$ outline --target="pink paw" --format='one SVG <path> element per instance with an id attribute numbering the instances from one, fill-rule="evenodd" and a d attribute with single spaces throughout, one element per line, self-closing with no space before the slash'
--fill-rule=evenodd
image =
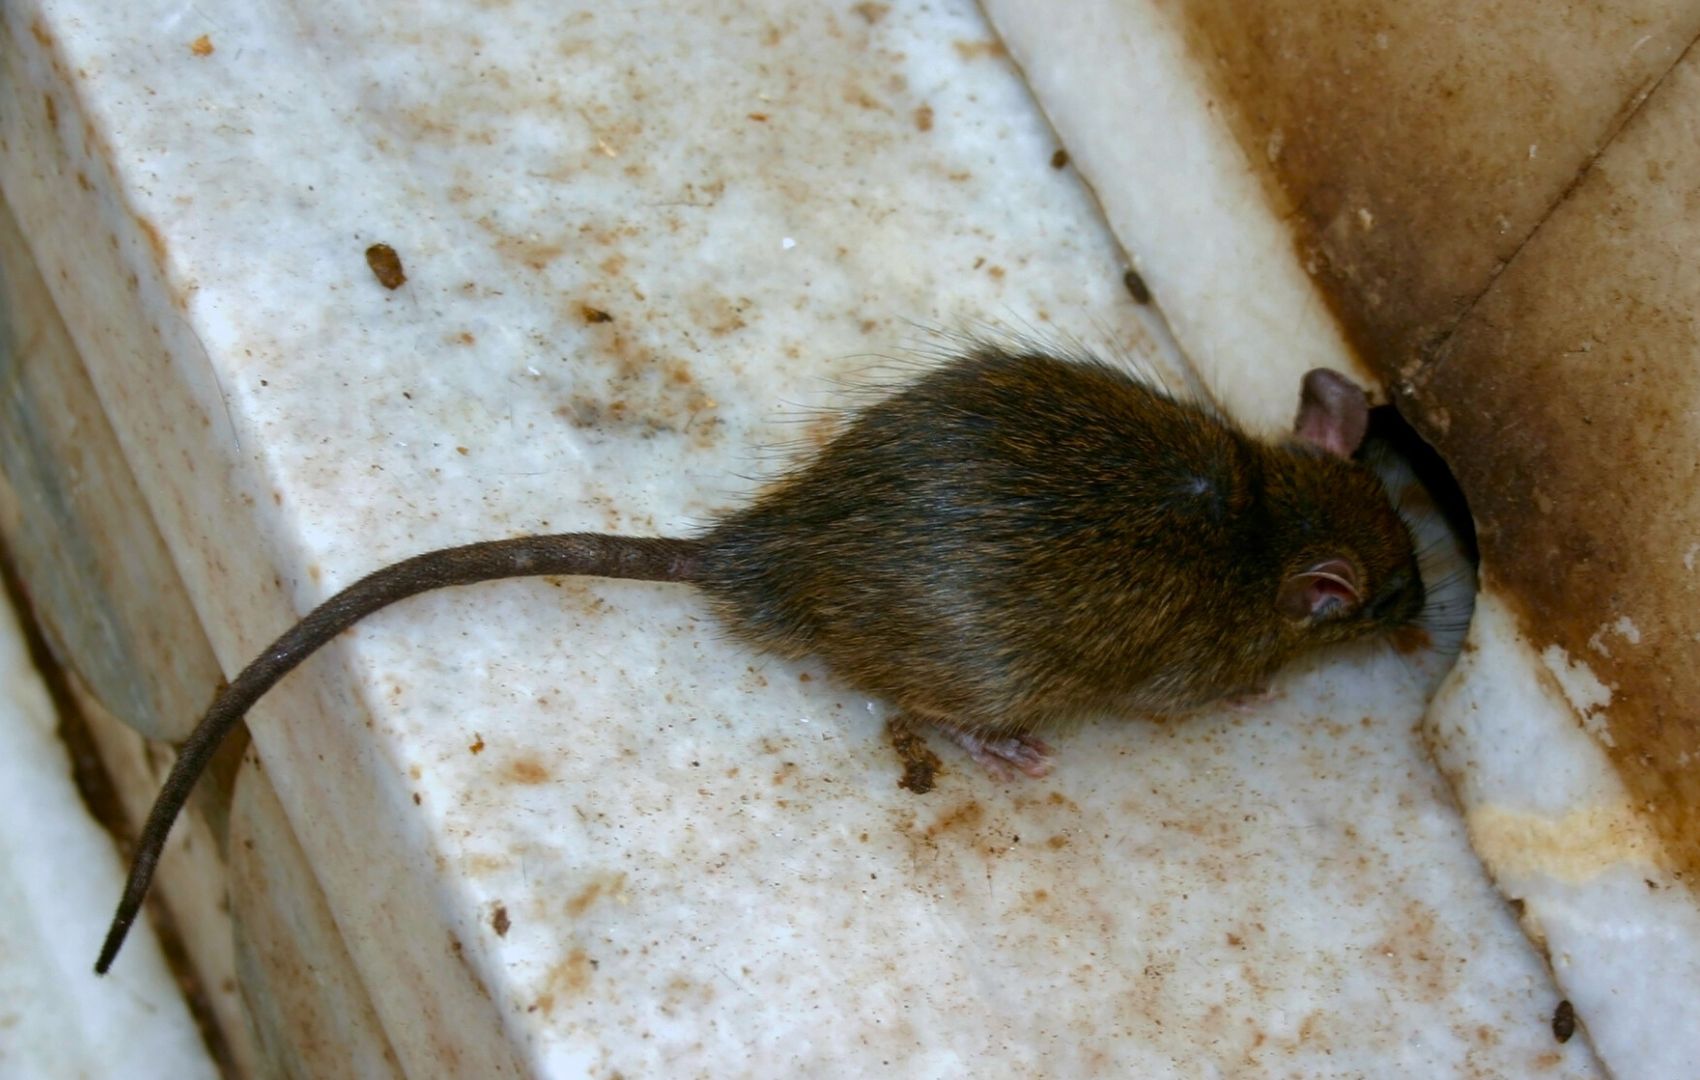
<path id="1" fill-rule="evenodd" d="M 947 733 L 979 764 L 995 779 L 1002 781 L 1014 780 L 1018 774 L 1038 779 L 1048 774 L 1052 769 L 1051 748 L 1043 741 L 1033 736 L 1021 735 L 1003 737 L 987 737 L 950 729 Z"/>
<path id="2" fill-rule="evenodd" d="M 1273 686 L 1266 685 L 1259 688 L 1240 691 L 1223 699 L 1223 703 L 1241 712 L 1251 712 L 1275 699 L 1277 695 Z"/>

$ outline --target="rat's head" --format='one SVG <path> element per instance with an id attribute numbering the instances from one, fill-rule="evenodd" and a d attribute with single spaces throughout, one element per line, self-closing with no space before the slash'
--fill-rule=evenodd
<path id="1" fill-rule="evenodd" d="M 1288 631 L 1310 643 L 1339 642 L 1395 629 L 1414 621 L 1423 609 L 1425 593 L 1410 532 L 1390 501 L 1381 480 L 1366 466 L 1351 459 L 1368 429 L 1368 402 L 1361 390 L 1335 372 L 1317 368 L 1305 376 L 1293 444 L 1280 453 L 1269 478 L 1270 509 L 1281 541 L 1282 576 L 1273 602 Z"/>

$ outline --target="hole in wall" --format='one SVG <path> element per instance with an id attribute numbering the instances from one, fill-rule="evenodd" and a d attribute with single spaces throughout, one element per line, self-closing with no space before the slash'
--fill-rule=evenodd
<path id="1" fill-rule="evenodd" d="M 1429 596 L 1420 624 L 1439 649 L 1454 655 L 1462 643 L 1473 610 L 1479 551 L 1474 521 L 1460 485 L 1442 456 L 1417 433 L 1391 404 L 1372 408 L 1362 457 L 1387 482 L 1393 500 L 1410 527 L 1419 553 L 1419 564 Z"/>

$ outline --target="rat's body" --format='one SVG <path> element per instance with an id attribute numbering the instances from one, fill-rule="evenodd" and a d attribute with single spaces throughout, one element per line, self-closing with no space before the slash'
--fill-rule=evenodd
<path id="1" fill-rule="evenodd" d="M 766 652 L 819 658 L 843 684 L 890 701 L 904 718 L 944 728 L 994 772 L 1044 773 L 1049 763 L 1034 733 L 1089 713 L 1171 713 L 1260 687 L 1278 668 L 1307 649 L 1394 628 L 1416 617 L 1424 599 L 1409 535 L 1371 471 L 1348 459 L 1362 436 L 1367 405 L 1361 392 L 1328 371 L 1307 376 L 1294 440 L 1273 445 L 1253 439 L 1206 409 L 1178 401 L 1105 365 L 982 346 L 862 412 L 818 456 L 695 540 L 581 534 L 515 538 L 426 553 L 382 569 L 333 597 L 281 638 L 220 694 L 188 740 L 144 829 L 130 880 L 96 970 L 109 966 L 140 903 L 171 824 L 218 741 L 271 685 L 341 630 L 398 599 L 436 588 L 514 576 L 583 575 L 686 582 L 700 587 L 730 630 Z"/>

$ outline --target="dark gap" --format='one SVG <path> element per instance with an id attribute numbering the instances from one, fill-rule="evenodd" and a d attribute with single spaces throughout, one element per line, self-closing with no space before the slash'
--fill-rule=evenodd
<path id="1" fill-rule="evenodd" d="M 1427 492 L 1447 525 L 1456 537 L 1472 567 L 1479 566 L 1479 551 L 1474 523 L 1463 492 L 1449 467 L 1439 453 L 1420 436 L 1391 404 L 1371 408 L 1366 444 L 1380 444 L 1408 465 Z"/>

